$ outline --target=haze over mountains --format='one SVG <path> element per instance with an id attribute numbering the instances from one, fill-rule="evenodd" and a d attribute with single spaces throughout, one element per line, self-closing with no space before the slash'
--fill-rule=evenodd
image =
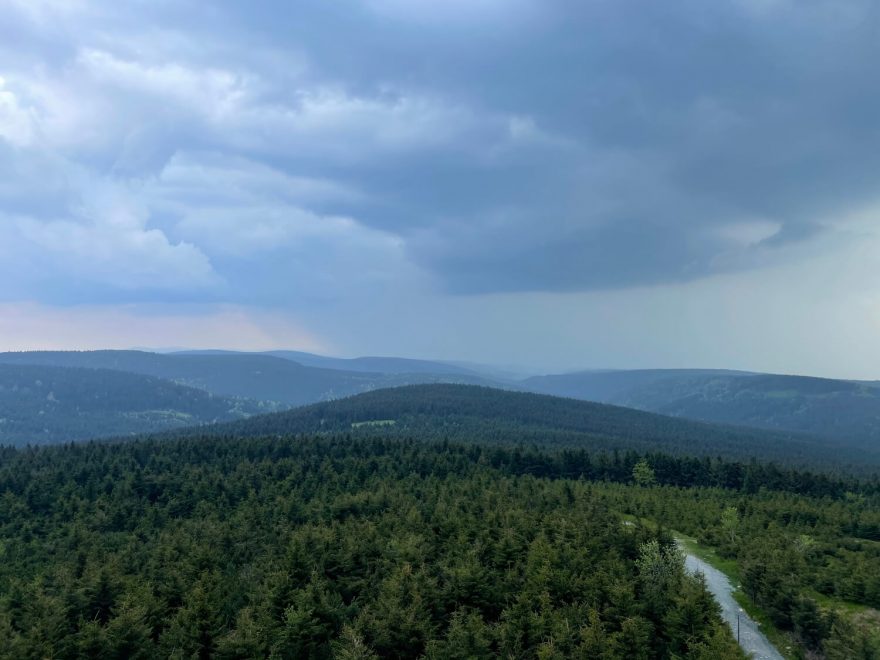
<path id="1" fill-rule="evenodd" d="M 114 370 L 45 366 L 0 364 L 0 445 L 48 444 L 108 436 L 119 436 L 227 421 L 274 410 L 276 406 L 252 400 L 228 398 L 159 378 Z"/>
<path id="2" fill-rule="evenodd" d="M 0 364 L 20 364 L 107 369 L 142 374 L 170 380 L 220 395 L 272 401 L 291 406 L 338 398 L 373 389 L 423 382 L 464 382 L 476 384 L 491 384 L 487 380 L 475 374 L 437 364 L 438 373 L 426 370 L 427 362 L 413 361 L 415 373 L 400 372 L 400 364 L 406 360 L 390 360 L 396 369 L 383 372 L 360 369 L 348 370 L 310 366 L 277 355 L 212 351 L 162 354 L 139 351 L 88 351 L 84 352 L 29 352 L 0 354 Z"/>
<path id="3" fill-rule="evenodd" d="M 639 370 L 614 372 L 585 372 L 529 378 L 521 385 L 532 391 L 615 404 L 670 415 L 714 422 L 807 433 L 834 438 L 866 447 L 877 447 L 880 442 L 880 383 L 873 381 L 856 381 L 718 370 Z"/>
<path id="4" fill-rule="evenodd" d="M 820 454 L 814 443 L 852 454 L 842 461 L 871 460 L 880 445 L 880 385 L 876 383 L 707 369 L 673 370 L 589 371 L 515 379 L 490 377 L 491 367 L 392 357 L 333 358 L 297 351 L 246 353 L 227 351 L 187 351 L 165 354 L 140 351 L 0 353 L 1 400 L 3 407 L 0 441 L 9 444 L 57 442 L 112 435 L 122 435 L 232 421 L 256 414 L 338 399 L 381 389 L 420 384 L 476 385 L 580 399 L 712 423 L 778 431 L 777 436 L 750 432 L 738 440 L 742 448 L 794 441 L 794 454 Z M 693 426 L 654 417 L 649 425 L 676 429 L 678 436 L 692 439 L 690 451 L 711 454 L 713 441 L 702 447 Z M 623 425 L 631 428 L 610 435 L 623 436 L 645 420 L 630 412 Z M 540 426 L 543 432 L 561 430 L 558 423 Z M 579 428 L 564 432 L 603 434 Z M 128 397 L 113 397 L 114 390 L 128 392 Z M 593 408 L 591 414 L 606 415 L 605 409 Z M 755 451 L 755 455 L 769 456 L 772 452 Z"/>

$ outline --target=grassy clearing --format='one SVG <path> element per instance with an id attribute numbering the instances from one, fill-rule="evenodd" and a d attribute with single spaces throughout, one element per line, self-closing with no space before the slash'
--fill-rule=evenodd
<path id="1" fill-rule="evenodd" d="M 674 536 L 688 552 L 705 561 L 725 574 L 731 582 L 730 583 L 739 590 L 740 578 L 739 568 L 735 560 L 721 557 L 717 553 L 713 548 L 701 545 L 695 539 L 675 530 L 671 530 Z"/>
<path id="2" fill-rule="evenodd" d="M 809 590 L 808 595 L 816 601 L 820 607 L 828 609 L 833 609 L 844 612 L 848 614 L 858 614 L 871 611 L 873 609 L 865 605 L 831 597 L 820 593 L 814 590 Z"/>
<path id="3" fill-rule="evenodd" d="M 351 428 L 370 427 L 376 427 L 391 426 L 396 424 L 396 420 L 372 420 L 370 421 L 355 422 L 351 424 Z"/>

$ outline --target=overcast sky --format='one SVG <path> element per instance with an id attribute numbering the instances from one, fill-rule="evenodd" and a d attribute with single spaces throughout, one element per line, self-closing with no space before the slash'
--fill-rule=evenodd
<path id="1" fill-rule="evenodd" d="M 0 0 L 0 349 L 156 346 L 302 349 L 339 355 L 384 354 L 515 364 L 557 370 L 587 367 L 721 367 L 880 379 L 880 5 L 869 0 L 643 0 L 325 0 L 209 3 L 184 0 Z"/>

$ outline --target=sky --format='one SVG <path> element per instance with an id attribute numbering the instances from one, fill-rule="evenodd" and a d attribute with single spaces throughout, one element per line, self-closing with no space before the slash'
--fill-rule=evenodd
<path id="1" fill-rule="evenodd" d="M 880 380 L 880 6 L 868 0 L 444 0 L 312 0 L 202 3 L 189 0 L 0 0 L 0 350 L 162 347 L 307 350 L 334 355 L 390 355 L 475 361 L 559 371 L 583 368 L 716 367 Z"/>

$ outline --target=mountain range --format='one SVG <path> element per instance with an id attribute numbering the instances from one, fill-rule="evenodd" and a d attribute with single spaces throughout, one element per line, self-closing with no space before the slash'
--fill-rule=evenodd
<path id="1" fill-rule="evenodd" d="M 777 431 L 783 436 L 824 438 L 827 446 L 864 450 L 870 456 L 880 445 L 880 383 L 709 369 L 597 370 L 519 378 L 477 365 L 392 357 L 335 358 L 295 351 L 244 353 L 225 351 L 186 351 L 164 354 L 142 351 L 0 352 L 0 366 L 34 366 L 88 370 L 107 370 L 156 379 L 141 382 L 142 400 L 150 401 L 159 380 L 180 387 L 181 404 L 164 406 L 181 414 L 168 417 L 199 425 L 213 421 L 227 421 L 255 414 L 339 399 L 380 389 L 421 384 L 475 385 L 579 399 L 708 423 Z M 130 410 L 113 410 L 113 414 L 126 413 L 126 425 L 96 425 L 94 436 L 161 429 L 152 417 L 143 425 L 134 422 L 144 410 L 158 409 L 132 397 Z M 0 438 L 18 443 L 38 441 L 62 441 L 84 437 L 82 433 L 57 433 L 58 427 L 36 421 L 28 422 L 38 432 Z M 194 396 L 191 390 L 214 395 L 225 409 L 237 411 L 233 417 L 189 411 Z M 36 380 L 19 371 L 23 387 Z M 19 405 L 20 417 L 33 408 L 30 403 Z M 6 372 L 6 386 L 15 386 L 13 372 Z M 8 432 L 16 415 L 5 414 Z M 85 372 L 77 372 L 77 378 L 86 378 Z M 61 415 L 63 408 L 54 407 L 54 412 Z M 169 424 L 164 428 L 176 428 L 182 424 Z M 72 428 L 80 423 L 72 418 Z"/>
<path id="2" fill-rule="evenodd" d="M 275 406 L 251 400 L 224 397 L 159 378 L 112 370 L 45 366 L 0 364 L 0 445 L 46 444 L 73 441 L 105 436 L 120 436 L 228 421 L 275 410 Z"/>
<path id="3" fill-rule="evenodd" d="M 374 389 L 426 382 L 452 382 L 474 384 L 493 384 L 489 380 L 475 374 L 452 370 L 433 372 L 427 371 L 427 362 L 413 361 L 413 368 L 423 369 L 412 373 L 397 371 L 371 372 L 360 369 L 348 370 L 310 366 L 277 355 L 212 351 L 161 354 L 142 351 L 85 351 L 81 352 L 25 352 L 0 354 L 0 364 L 55 366 L 114 370 L 162 378 L 219 395 L 275 402 L 287 406 L 295 406 L 343 397 Z M 405 361 L 400 359 L 368 358 L 368 362 L 385 361 L 386 365 L 393 363 L 398 370 Z"/>
<path id="4" fill-rule="evenodd" d="M 632 371 L 584 372 L 528 378 L 519 385 L 531 391 L 614 404 L 668 415 L 712 422 L 805 433 L 839 439 L 851 444 L 868 448 L 880 447 L 880 382 L 860 381 L 716 370 L 636 370 Z"/>

